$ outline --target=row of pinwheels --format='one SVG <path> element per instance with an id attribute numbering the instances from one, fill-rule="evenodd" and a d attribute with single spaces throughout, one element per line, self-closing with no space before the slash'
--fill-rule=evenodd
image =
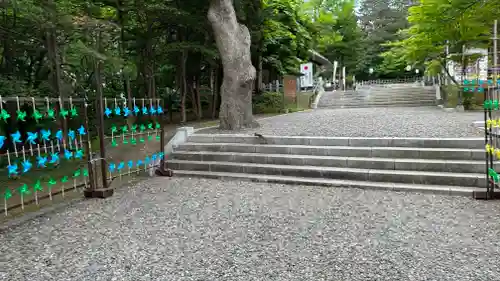
<path id="1" fill-rule="evenodd" d="M 157 131 L 161 129 L 161 126 L 157 121 L 156 124 L 150 123 L 146 125 L 144 124 L 134 124 L 130 126 L 126 125 L 120 127 L 120 131 L 123 136 L 127 135 L 131 132 L 130 139 L 123 137 L 122 142 L 124 145 L 129 143 L 133 145 L 137 145 L 137 140 L 135 137 L 136 133 L 138 136 L 138 140 L 141 144 L 145 142 L 144 134 L 147 130 L 159 132 Z M 112 139 L 111 143 L 113 147 L 119 146 L 115 138 L 119 133 L 119 129 L 116 125 L 112 125 L 111 130 Z M 153 135 L 147 135 L 148 142 L 149 141 L 153 140 Z M 157 132 L 155 139 L 159 141 L 160 140 L 160 136 Z"/>
<path id="2" fill-rule="evenodd" d="M 62 108 L 59 112 L 59 114 L 56 114 L 56 110 L 50 108 L 45 112 L 43 113 L 35 108 L 34 108 L 30 115 L 34 120 L 39 121 L 44 118 L 51 119 L 56 119 L 57 115 L 63 118 L 67 118 L 69 117 L 73 118 L 78 117 L 78 112 L 75 107 L 71 107 L 71 109 L 66 109 Z M 28 116 L 29 112 L 22 110 L 16 110 L 16 120 L 25 122 Z M 12 117 L 7 110 L 1 108 L 0 113 L 0 117 L 3 121 L 7 122 L 8 119 Z"/>
<path id="3" fill-rule="evenodd" d="M 489 110 L 487 109 L 494 110 L 499 110 L 500 106 L 500 104 L 499 100 L 495 100 L 487 99 L 483 101 L 485 102 L 484 103 L 483 106 L 485 110 Z"/>
<path id="4" fill-rule="evenodd" d="M 23 184 L 18 188 L 14 190 L 6 189 L 3 195 L 5 200 L 10 199 L 16 191 L 21 195 L 28 195 L 32 192 L 43 192 L 44 190 L 42 180 L 38 179 L 31 188 L 28 184 Z M 76 179 L 81 176 L 88 177 L 88 170 L 79 168 L 73 173 L 72 178 Z M 58 180 L 50 178 L 46 182 L 47 192 L 51 192 L 54 186 L 58 183 Z M 70 177 L 68 176 L 64 176 L 59 180 L 63 185 L 69 181 Z"/>
<path id="5" fill-rule="evenodd" d="M 62 142 L 63 138 L 64 138 L 63 131 L 59 130 L 53 134 L 52 134 L 51 130 L 42 129 L 40 132 L 27 132 L 27 137 L 25 141 L 32 145 L 36 145 L 40 141 L 45 143 L 50 142 L 51 137 L 54 136 L 58 141 Z M 87 135 L 87 133 L 83 125 L 79 129 L 75 130 L 69 130 L 67 135 L 72 142 L 76 139 L 77 133 L 81 136 Z M 16 144 L 24 142 L 21 139 L 21 135 L 20 130 L 10 135 L 12 142 Z M 3 147 L 7 138 L 6 136 L 0 136 L 0 149 Z"/>
<path id="6" fill-rule="evenodd" d="M 125 117 L 132 116 L 137 116 L 160 115 L 164 113 L 164 112 L 163 108 L 159 105 L 155 107 L 155 106 L 151 105 L 149 108 L 145 106 L 140 107 L 138 106 L 134 106 L 130 108 L 126 106 L 120 107 L 121 106 L 116 106 L 113 108 L 106 107 L 104 111 L 104 114 L 109 118 L 113 116 L 121 116 Z"/>
<path id="7" fill-rule="evenodd" d="M 120 172 L 126 168 L 130 170 L 134 168 L 139 169 L 143 167 L 145 168 L 149 165 L 152 164 L 154 165 L 158 159 L 162 160 L 164 158 L 164 154 L 163 152 L 159 152 L 159 153 L 152 154 L 150 157 L 146 155 L 145 159 L 140 159 L 135 161 L 133 160 L 126 161 L 122 161 L 118 163 L 110 163 L 108 166 L 108 170 L 110 174 L 117 172 L 122 173 Z"/>
<path id="8" fill-rule="evenodd" d="M 46 168 L 48 164 L 58 164 L 60 161 L 60 156 L 58 152 L 56 152 L 49 155 L 41 155 L 37 157 L 35 163 L 33 163 L 28 159 L 23 160 L 20 166 L 15 160 L 7 166 L 8 173 L 9 177 L 16 176 L 20 174 L 20 173 L 24 174 L 29 172 L 33 168 L 33 164 L 36 164 L 36 167 L 41 168 Z M 74 152 L 67 149 L 65 149 L 63 155 L 64 159 L 68 160 L 77 159 L 81 160 L 84 156 L 84 152 L 83 148 L 77 148 Z"/>

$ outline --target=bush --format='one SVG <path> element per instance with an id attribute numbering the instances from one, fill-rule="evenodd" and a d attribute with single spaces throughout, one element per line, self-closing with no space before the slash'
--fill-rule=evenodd
<path id="1" fill-rule="evenodd" d="M 283 109 L 283 94 L 279 92 L 266 92 L 261 95 L 254 98 L 253 105 L 253 112 L 256 114 L 261 114 L 280 113 Z"/>
<path id="2" fill-rule="evenodd" d="M 463 98 L 463 105 L 465 110 L 469 110 L 473 109 L 474 103 L 474 93 L 468 92 L 463 92 L 462 96 Z"/>

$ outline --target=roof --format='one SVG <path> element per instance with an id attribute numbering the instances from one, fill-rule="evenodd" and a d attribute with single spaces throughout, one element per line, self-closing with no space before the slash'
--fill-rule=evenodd
<path id="1" fill-rule="evenodd" d="M 316 51 L 314 50 L 309 50 L 309 54 L 311 58 L 311 61 L 320 65 L 332 65 L 332 63 L 325 57 Z"/>

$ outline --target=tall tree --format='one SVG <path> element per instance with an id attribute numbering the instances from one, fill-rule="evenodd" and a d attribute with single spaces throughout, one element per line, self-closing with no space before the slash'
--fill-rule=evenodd
<path id="1" fill-rule="evenodd" d="M 224 76 L 221 91 L 221 104 L 219 116 L 221 129 L 236 130 L 247 127 L 256 127 L 258 124 L 253 117 L 252 108 L 252 95 L 256 73 L 255 67 L 252 64 L 250 50 L 251 38 L 248 28 L 237 21 L 236 14 L 233 5 L 232 0 L 211 0 L 210 7 L 208 11 L 208 18 L 213 28 L 216 43 L 221 56 Z"/>

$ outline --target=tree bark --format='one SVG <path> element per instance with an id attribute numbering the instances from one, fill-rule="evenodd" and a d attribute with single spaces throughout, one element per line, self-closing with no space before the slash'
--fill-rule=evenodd
<path id="1" fill-rule="evenodd" d="M 253 117 L 252 110 L 252 95 L 256 74 L 256 70 L 252 64 L 250 48 L 251 41 L 249 31 L 247 27 L 237 22 L 235 11 L 231 0 L 211 0 L 208 17 L 214 31 L 215 39 L 221 58 L 223 66 L 223 82 L 221 88 L 221 105 L 219 114 L 220 124 L 220 128 L 226 130 L 237 130 L 248 127 L 257 127 L 258 124 Z"/>
<path id="2" fill-rule="evenodd" d="M 187 86 L 186 68 L 187 58 L 187 52 L 188 51 L 184 50 L 182 51 L 181 66 L 181 117 L 181 123 L 183 124 L 187 122 L 186 109 L 186 99 L 188 87 Z"/>

